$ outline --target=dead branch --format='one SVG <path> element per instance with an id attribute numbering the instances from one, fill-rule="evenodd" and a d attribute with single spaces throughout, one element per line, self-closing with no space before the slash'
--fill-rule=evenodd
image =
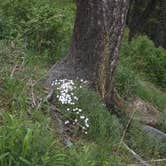
<path id="1" fill-rule="evenodd" d="M 139 161 L 140 165 L 143 166 L 150 166 L 147 161 L 145 161 L 135 152 L 130 148 L 129 147 L 128 145 L 123 142 L 122 142 L 125 148 L 132 154 L 134 159 L 137 159 L 135 160 Z"/>
<path id="2" fill-rule="evenodd" d="M 31 94 L 33 105 L 36 106 L 37 105 L 36 102 L 34 92 L 34 86 L 32 80 L 33 79 L 30 80 L 31 84 Z"/>
<path id="3" fill-rule="evenodd" d="M 123 133 L 122 137 L 120 141 L 119 146 L 117 151 L 119 151 L 120 148 L 126 135 L 127 129 L 128 131 L 129 126 L 131 123 L 131 122 L 133 119 L 135 112 L 135 110 L 134 110 L 131 115 L 129 120 Z"/>
<path id="4" fill-rule="evenodd" d="M 13 77 L 15 73 L 19 66 L 16 64 L 13 68 L 11 72 L 10 77 Z"/>

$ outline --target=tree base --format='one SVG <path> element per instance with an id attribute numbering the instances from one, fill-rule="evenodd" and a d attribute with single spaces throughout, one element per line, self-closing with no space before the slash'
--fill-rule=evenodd
<path id="1" fill-rule="evenodd" d="M 49 87 L 50 87 L 52 82 L 55 80 L 67 79 L 72 80 L 76 80 L 81 79 L 89 81 L 90 80 L 89 77 L 90 77 L 86 69 L 78 65 L 75 65 L 68 56 L 66 57 L 54 65 L 50 70 L 47 75 L 45 80 L 44 81 L 44 86 Z"/>

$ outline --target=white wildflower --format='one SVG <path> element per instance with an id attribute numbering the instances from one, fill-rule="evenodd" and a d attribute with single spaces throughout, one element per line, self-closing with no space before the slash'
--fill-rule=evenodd
<path id="1" fill-rule="evenodd" d="M 76 112 L 76 109 L 74 107 L 73 112 Z"/>
<path id="2" fill-rule="evenodd" d="M 77 102 L 78 101 L 78 97 L 74 96 L 74 98 Z"/>
<path id="3" fill-rule="evenodd" d="M 78 109 L 78 112 L 82 112 L 82 109 Z"/>
<path id="4" fill-rule="evenodd" d="M 65 120 L 65 125 L 70 123 L 68 119 L 66 122 Z"/>
<path id="5" fill-rule="evenodd" d="M 90 127 L 89 124 L 86 124 L 86 127 L 89 128 Z"/>
<path id="6" fill-rule="evenodd" d="M 86 84 L 89 82 L 87 81 L 82 82 L 85 84 Z"/>
<path id="7" fill-rule="evenodd" d="M 80 119 L 85 119 L 85 116 L 80 116 Z"/>

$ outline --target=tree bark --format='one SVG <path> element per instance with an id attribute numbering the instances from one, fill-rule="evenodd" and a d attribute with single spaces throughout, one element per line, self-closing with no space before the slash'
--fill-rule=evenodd
<path id="1" fill-rule="evenodd" d="M 160 33 L 157 35 L 159 35 L 158 40 L 157 46 L 158 44 L 158 46 L 162 46 L 162 47 L 166 48 L 166 0 L 159 0 L 159 4 L 160 10 L 159 15 L 160 29 Z"/>
<path id="2" fill-rule="evenodd" d="M 76 79 L 76 77 L 82 78 L 88 80 L 90 83 L 101 96 L 105 101 L 110 100 L 111 94 L 113 87 L 113 80 L 118 59 L 119 55 L 119 48 L 125 24 L 125 20 L 128 6 L 128 0 L 76 0 L 76 4 L 77 8 L 76 17 L 73 34 L 71 46 L 68 54 L 65 59 L 53 66 L 53 67 L 49 73 L 48 83 L 52 81 L 50 80 L 62 78 Z"/>
<path id="3" fill-rule="evenodd" d="M 147 1 L 141 0 L 130 0 L 130 6 L 127 21 L 130 30 L 129 35 L 129 40 L 130 42 L 132 38 L 139 34 L 145 34 L 149 36 L 154 42 L 156 46 L 161 46 L 165 48 L 166 48 L 166 5 L 166 1 L 164 0 L 145 0 Z"/>

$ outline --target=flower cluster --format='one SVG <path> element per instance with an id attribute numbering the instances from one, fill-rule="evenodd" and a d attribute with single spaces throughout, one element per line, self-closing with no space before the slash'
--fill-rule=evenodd
<path id="1" fill-rule="evenodd" d="M 74 113 L 74 115 L 71 123 L 71 120 L 67 120 L 63 123 L 66 125 L 71 125 L 69 124 L 78 125 L 82 128 L 83 133 L 87 134 L 87 131 L 90 126 L 89 125 L 89 119 L 83 114 L 83 110 L 82 109 L 75 106 L 79 99 L 74 93 L 74 92 L 78 87 L 74 82 L 73 80 L 63 79 L 61 80 L 55 80 L 52 82 L 52 86 L 55 86 L 57 90 L 58 93 L 57 96 L 58 101 L 63 105 L 67 106 L 67 109 L 65 111 L 72 114 L 73 115 Z M 82 79 L 79 81 L 83 84 L 87 84 L 87 81 L 85 81 Z M 81 84 L 79 87 L 80 88 L 82 88 Z"/>

